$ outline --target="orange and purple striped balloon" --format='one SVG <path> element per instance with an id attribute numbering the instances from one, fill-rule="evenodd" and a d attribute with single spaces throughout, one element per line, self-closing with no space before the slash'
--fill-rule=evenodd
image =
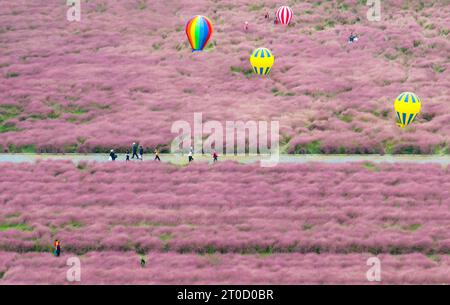
<path id="1" fill-rule="evenodd" d="M 206 17 L 198 15 L 198 16 L 193 17 L 187 22 L 186 27 L 186 34 L 192 47 L 193 51 L 202 51 L 207 44 L 212 34 L 213 30 L 211 21 Z"/>

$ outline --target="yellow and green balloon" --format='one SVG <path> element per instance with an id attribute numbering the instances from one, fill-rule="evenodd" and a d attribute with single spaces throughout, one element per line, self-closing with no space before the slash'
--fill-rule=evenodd
<path id="1" fill-rule="evenodd" d="M 266 48 L 259 48 L 255 50 L 254 50 L 250 57 L 250 62 L 254 72 L 255 73 L 259 75 L 267 75 L 269 74 L 274 63 L 274 56 L 270 50 Z"/>
<path id="2" fill-rule="evenodd" d="M 402 92 L 396 99 L 394 103 L 394 108 L 396 112 L 397 118 L 397 125 L 402 128 L 406 127 L 413 122 L 419 113 L 421 109 L 421 100 L 418 96 L 413 93 L 409 92 Z"/>

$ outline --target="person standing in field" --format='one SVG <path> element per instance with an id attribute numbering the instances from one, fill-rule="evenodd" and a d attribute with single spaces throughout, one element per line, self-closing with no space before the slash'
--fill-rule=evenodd
<path id="1" fill-rule="evenodd" d="M 214 163 L 218 161 L 218 155 L 216 151 L 214 151 L 213 154 L 213 161 Z"/>
<path id="2" fill-rule="evenodd" d="M 56 239 L 54 242 L 55 252 L 54 250 L 54 255 L 57 257 L 59 257 L 61 252 L 61 245 L 60 241 Z"/>
<path id="3" fill-rule="evenodd" d="M 137 153 L 138 147 L 138 145 L 134 142 L 132 145 L 132 159 L 134 159 L 135 155 L 138 160 L 139 158 L 139 157 Z"/>
<path id="4" fill-rule="evenodd" d="M 139 149 L 140 160 L 143 161 L 143 157 L 144 151 L 142 144 L 141 146 L 140 144 Z"/>
<path id="5" fill-rule="evenodd" d="M 358 35 L 355 35 L 352 31 L 348 39 L 348 43 L 351 44 L 358 41 Z"/>
<path id="6" fill-rule="evenodd" d="M 130 152 L 127 148 L 126 155 L 126 161 L 130 161 Z"/>
<path id="7" fill-rule="evenodd" d="M 155 157 L 154 160 L 157 161 L 155 160 L 161 161 L 159 155 L 159 150 L 156 148 L 154 152 L 155 153 Z"/>

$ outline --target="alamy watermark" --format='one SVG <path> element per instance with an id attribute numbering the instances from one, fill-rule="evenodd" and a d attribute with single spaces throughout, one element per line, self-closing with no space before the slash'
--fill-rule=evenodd
<path id="1" fill-rule="evenodd" d="M 377 22 L 381 20 L 381 1 L 379 0 L 367 0 L 367 6 L 369 6 L 369 8 L 367 12 L 367 18 L 368 20 L 373 22 Z"/>
<path id="2" fill-rule="evenodd" d="M 269 157 L 261 159 L 261 166 L 266 167 L 275 166 L 279 160 L 279 121 L 249 121 L 245 122 L 241 121 L 226 121 L 225 126 L 219 121 L 211 121 L 203 122 L 203 118 L 202 113 L 194 113 L 193 127 L 189 122 L 182 120 L 174 122 L 171 129 L 172 133 L 178 134 L 171 144 L 171 153 L 178 154 L 187 152 L 192 147 L 195 153 L 209 153 L 214 152 L 230 155 L 235 154 L 266 155 Z"/>
<path id="3" fill-rule="evenodd" d="M 366 276 L 367 280 L 370 282 L 381 282 L 381 262 L 379 258 L 375 257 L 371 257 L 366 261 L 367 266 L 371 266 L 371 268 L 367 271 Z"/>
<path id="4" fill-rule="evenodd" d="M 70 22 L 75 21 L 81 21 L 81 0 L 67 0 L 66 4 L 69 6 L 66 16 L 67 16 L 67 20 Z"/>
<path id="5" fill-rule="evenodd" d="M 81 280 L 81 262 L 79 258 L 77 257 L 71 257 L 67 259 L 66 264 L 66 265 L 71 267 L 67 270 L 66 276 L 66 280 L 69 282 L 80 282 Z"/>

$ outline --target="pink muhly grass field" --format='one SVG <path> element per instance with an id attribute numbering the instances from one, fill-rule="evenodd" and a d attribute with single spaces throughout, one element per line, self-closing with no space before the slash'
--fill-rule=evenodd
<path id="1" fill-rule="evenodd" d="M 67 22 L 65 0 L 15 0 L 0 3 L 0 144 L 2 151 L 72 152 L 97 151 L 112 147 L 122 149 L 139 140 L 146 148 L 169 144 L 176 135 L 170 132 L 172 123 L 178 120 L 193 121 L 193 112 L 201 112 L 205 121 L 248 120 L 279 120 L 286 152 L 297 153 L 436 153 L 448 153 L 450 114 L 449 94 L 450 80 L 448 76 L 450 44 L 448 40 L 450 7 L 443 1 L 387 1 L 382 8 L 382 22 L 369 22 L 366 18 L 367 7 L 357 0 L 329 1 L 316 5 L 317 1 L 298 1 L 290 6 L 294 12 L 293 24 L 288 27 L 276 26 L 263 18 L 266 10 L 273 16 L 280 1 L 266 1 L 260 6 L 249 0 L 218 2 L 202 0 L 190 1 L 82 1 L 81 22 Z M 203 53 L 191 53 L 184 31 L 185 22 L 194 14 L 204 14 L 212 19 L 214 31 L 210 44 Z M 403 131 L 396 127 L 392 101 L 403 91 L 413 91 L 423 99 L 423 109 L 416 122 Z M 269 78 L 261 78 L 251 74 L 248 58 L 253 49 L 263 46 L 270 48 L 277 59 Z M 353 30 L 361 37 L 357 44 L 347 45 L 347 38 Z M 249 31 L 243 31 L 244 22 L 249 21 Z"/>
<path id="2" fill-rule="evenodd" d="M 271 255 L 205 254 L 149 253 L 146 268 L 141 268 L 139 256 L 131 252 L 90 252 L 81 258 L 81 284 L 226 284 L 372 284 L 366 280 L 366 273 L 369 268 L 366 264 L 369 254 L 317 254 L 311 253 L 275 254 Z M 379 255 L 382 265 L 382 283 L 439 284 L 449 282 L 450 261 L 447 254 L 433 259 L 421 254 L 389 255 Z M 0 284 L 34 284 L 38 283 L 59 284 L 67 284 L 66 275 L 68 268 L 64 261 L 70 254 L 57 258 L 41 253 L 11 254 L 0 251 L 0 258 L 9 270 Z"/>
<path id="3" fill-rule="evenodd" d="M 449 283 L 450 220 L 450 173 L 448 168 L 435 165 L 353 163 L 334 165 L 316 163 L 282 165 L 272 168 L 226 162 L 213 165 L 195 164 L 185 167 L 150 162 L 138 163 L 74 163 L 59 161 L 49 161 L 32 164 L 3 163 L 0 172 L 0 283 L 65 283 L 66 259 L 71 256 L 79 256 L 85 269 L 82 283 L 355 283 L 368 283 L 365 277 L 367 257 L 378 256 L 382 261 L 383 283 Z M 62 241 L 62 257 L 56 258 L 51 255 L 51 243 L 56 238 Z M 139 255 L 148 256 L 148 266 L 142 270 L 139 264 Z"/>

